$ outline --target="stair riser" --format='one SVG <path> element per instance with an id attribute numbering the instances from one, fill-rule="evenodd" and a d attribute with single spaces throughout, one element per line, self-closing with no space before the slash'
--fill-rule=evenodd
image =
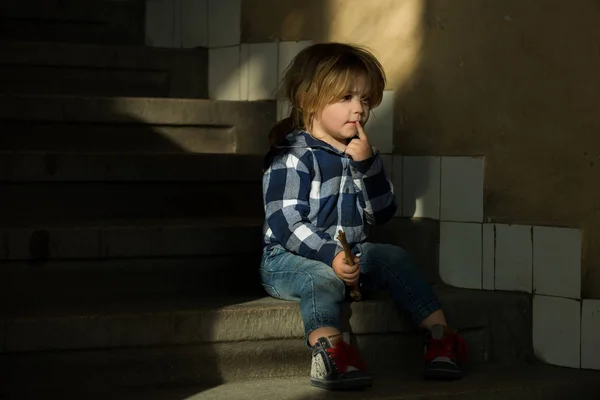
<path id="1" fill-rule="evenodd" d="M 204 49 L 186 50 L 123 46 L 92 46 L 58 43 L 1 42 L 0 47 L 3 57 L 0 61 L 0 92 L 18 94 L 39 94 L 113 96 L 134 96 L 185 98 L 208 98 L 207 85 L 208 51 Z"/>
<path id="2" fill-rule="evenodd" d="M 11 260 L 34 260 L 41 261 L 51 259 L 101 259 L 131 257 L 147 257 L 228 255 L 254 253 L 261 250 L 261 227 L 255 223 L 231 225 L 182 225 L 166 226 L 160 224 L 144 226 L 129 225 L 123 226 L 98 226 L 75 228 L 43 228 L 45 227 L 0 230 L 3 246 L 0 246 L 0 259 Z"/>
<path id="3" fill-rule="evenodd" d="M 104 154 L 87 153 L 83 154 L 45 153 L 15 153 L 5 152 L 0 154 L 0 181 L 11 182 L 137 182 L 193 181 L 203 185 L 207 182 L 230 182 L 234 185 L 240 182 L 261 182 L 263 170 L 263 157 L 248 155 L 225 155 L 209 154 L 195 155 L 183 153 L 175 154 L 146 154 L 134 153 L 124 154 L 120 153 Z"/>
<path id="4" fill-rule="evenodd" d="M 26 184 L 4 185 L 0 199 L 0 218 L 15 220 L 47 220 L 51 218 L 62 218 L 70 220 L 77 218 L 159 218 L 235 216 L 243 217 L 259 217 L 263 215 L 262 190 L 259 183 L 218 184 L 220 183 L 149 183 L 112 183 L 75 184 Z"/>
<path id="5" fill-rule="evenodd" d="M 144 2 L 136 1 L 103 1 L 99 0 L 82 2 L 76 0 L 62 1 L 58 5 L 56 1 L 32 0 L 23 1 L 12 0 L 4 1 L 0 9 L 0 29 L 3 34 L 3 39 L 18 40 L 95 43 L 129 44 L 144 45 Z"/>
<path id="6" fill-rule="evenodd" d="M 81 95 L 163 97 L 169 97 L 169 75 L 163 71 L 140 71 L 120 69 L 95 68 L 57 67 L 38 65 L 12 65 L 10 66 L 0 66 L 0 81 L 3 93 L 35 94 L 55 94 L 59 95 L 70 94 Z"/>
<path id="7" fill-rule="evenodd" d="M 265 295 L 259 282 L 258 269 L 248 267 L 249 262 L 257 266 L 260 262 L 261 252 L 256 253 L 191 258 L 155 259 L 115 259 L 99 261 L 88 260 L 54 261 L 39 264 L 28 262 L 5 262 L 2 266 L 0 278 L 0 301 L 18 304 L 21 298 L 26 300 L 32 296 L 41 296 L 49 300 L 53 298 L 73 298 L 75 302 L 78 297 L 108 298 L 121 295 L 145 295 L 158 294 L 220 296 Z"/>
<path id="8" fill-rule="evenodd" d="M 255 251 L 262 237 L 261 216 L 256 221 L 218 228 L 187 223 L 165 225 L 158 222 L 154 225 L 146 226 L 84 226 L 68 228 L 47 227 L 42 224 L 29 228 L 0 229 L 0 260 L 23 260 L 40 259 L 140 257 L 158 257 L 208 255 L 223 254 L 218 251 Z M 428 220 L 411 220 L 397 217 L 388 223 L 396 231 L 392 236 L 386 227 L 375 227 L 372 237 L 374 241 L 386 242 L 401 246 L 408 250 L 422 268 L 430 282 L 437 282 L 437 246 L 435 240 L 429 240 L 437 233 L 437 222 Z"/>
<path id="9" fill-rule="evenodd" d="M 236 295 L 263 293 L 258 284 L 258 268 L 247 268 L 248 263 L 258 267 L 260 261 L 261 247 L 260 243 L 261 229 L 258 223 L 243 226 L 238 223 L 236 227 L 184 226 L 156 226 L 144 228 L 135 226 L 92 227 L 53 229 L 37 228 L 0 230 L 0 255 L 5 259 L 0 272 L 0 296 L 9 299 L 32 296 L 61 297 L 75 297 L 79 295 L 108 296 L 129 293 L 179 293 L 210 294 L 229 293 Z M 396 220 L 391 223 L 397 225 L 401 238 L 428 238 L 425 224 Z M 406 247 L 417 259 L 428 260 L 431 252 L 416 248 Z M 435 265 L 423 264 L 424 268 L 433 274 Z"/>
<path id="10" fill-rule="evenodd" d="M 35 354 L 19 354 L 0 356 L 0 363 L 8 373 L 4 375 L 13 385 L 26 379 L 31 384 L 43 385 L 67 379 L 83 382 L 90 386 L 101 385 L 131 386 L 188 382 L 216 384 L 244 380 L 299 376 L 310 377 L 310 352 L 302 339 L 261 342 L 244 342 L 161 348 L 106 350 Z M 374 373 L 392 368 L 398 371 L 398 377 L 419 375 L 423 367 L 423 337 L 414 335 L 358 335 L 353 340 L 368 363 L 370 371 Z M 487 362 L 489 347 L 489 335 L 486 329 L 465 333 L 465 338 L 472 352 L 469 367 L 474 368 Z"/>

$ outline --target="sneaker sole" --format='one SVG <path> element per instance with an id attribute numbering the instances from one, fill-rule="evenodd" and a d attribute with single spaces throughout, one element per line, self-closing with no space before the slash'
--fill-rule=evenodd
<path id="1" fill-rule="evenodd" d="M 329 390 L 340 390 L 355 389 L 367 387 L 372 386 L 372 381 L 371 377 L 363 377 L 359 378 L 351 379 L 346 379 L 338 381 L 332 381 L 322 380 L 311 378 L 311 385 L 317 387 Z"/>

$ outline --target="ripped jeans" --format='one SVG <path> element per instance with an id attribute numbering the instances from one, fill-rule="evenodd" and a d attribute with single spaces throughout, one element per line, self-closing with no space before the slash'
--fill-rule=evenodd
<path id="1" fill-rule="evenodd" d="M 340 329 L 341 304 L 346 298 L 347 286 L 335 273 L 331 267 L 319 261 L 308 259 L 290 252 L 280 247 L 275 247 L 264 252 L 260 269 L 260 275 L 263 286 L 269 295 L 278 299 L 299 301 L 300 309 L 306 337 L 314 330 L 323 327 L 332 327 Z M 360 279 L 361 291 L 370 292 L 382 290 L 388 291 L 397 307 L 408 312 L 414 324 L 418 325 L 433 312 L 441 308 L 439 301 L 431 286 L 427 281 L 421 270 L 404 249 L 387 244 L 363 243 L 355 245 L 352 253 L 359 254 L 361 271 Z"/>

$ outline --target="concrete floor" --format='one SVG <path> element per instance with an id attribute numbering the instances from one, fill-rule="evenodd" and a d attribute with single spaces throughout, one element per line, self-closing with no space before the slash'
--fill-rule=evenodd
<path id="1" fill-rule="evenodd" d="M 81 388 L 75 389 L 63 388 L 52 390 L 48 388 L 24 388 L 0 396 L 5 399 L 43 399 L 57 396 L 64 399 L 189 400 L 362 400 L 376 400 L 425 399 L 498 400 L 597 399 L 600 392 L 600 371 L 576 370 L 540 365 L 536 366 L 508 367 L 492 366 L 472 373 L 461 381 L 451 382 L 430 382 L 422 380 L 416 371 L 414 376 L 395 376 L 391 373 L 376 377 L 373 387 L 363 391 L 343 392 L 330 392 L 311 387 L 306 376 L 286 379 L 269 379 L 233 382 L 211 387 L 190 385 L 109 389 L 105 388 Z"/>

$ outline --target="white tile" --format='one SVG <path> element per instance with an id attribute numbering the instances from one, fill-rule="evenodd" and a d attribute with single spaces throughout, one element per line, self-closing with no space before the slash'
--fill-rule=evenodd
<path id="1" fill-rule="evenodd" d="M 209 50 L 209 98 L 215 100 L 240 100 L 240 71 L 239 67 L 240 61 L 240 46 L 230 47 L 218 48 Z"/>
<path id="2" fill-rule="evenodd" d="M 245 101 L 249 100 L 250 80 L 250 44 L 240 44 L 240 65 L 239 69 L 240 75 L 240 100 Z"/>
<path id="3" fill-rule="evenodd" d="M 600 300 L 583 299 L 582 304 L 581 339 L 581 368 L 592 369 L 600 369 Z"/>
<path id="4" fill-rule="evenodd" d="M 554 297 L 535 295 L 533 301 L 533 343 L 535 356 L 544 362 L 554 365 L 575 368 L 580 368 L 581 318 L 581 303 L 576 300 Z"/>
<path id="5" fill-rule="evenodd" d="M 181 47 L 185 48 L 208 47 L 208 0 L 179 0 L 180 2 L 181 23 L 180 27 L 181 35 Z"/>
<path id="6" fill-rule="evenodd" d="M 241 0 L 209 0 L 208 31 L 208 41 L 210 47 L 217 47 L 239 45 L 241 33 Z"/>
<path id="7" fill-rule="evenodd" d="M 398 207 L 395 216 L 402 216 L 403 189 L 403 156 L 397 155 L 393 155 L 392 166 L 392 173 L 391 171 L 392 179 L 392 183 L 394 187 L 395 194 Z"/>
<path id="8" fill-rule="evenodd" d="M 572 298 L 581 298 L 581 235 L 580 230 L 576 229 L 549 227 L 533 227 L 533 246 L 534 292 L 538 294 Z"/>
<path id="9" fill-rule="evenodd" d="M 393 153 L 393 133 L 394 91 L 384 91 L 381 105 L 372 111 L 370 118 L 365 128 L 366 133 L 368 134 L 370 143 L 382 153 Z"/>
<path id="10" fill-rule="evenodd" d="M 403 216 L 408 217 L 426 218 L 439 219 L 440 205 L 440 157 L 416 156 L 405 156 L 403 164 Z"/>
<path id="11" fill-rule="evenodd" d="M 518 291 L 532 293 L 532 226 L 496 224 L 496 231 L 495 264 L 495 289 L 500 290 L 505 290 Z"/>
<path id="12" fill-rule="evenodd" d="M 495 252 L 495 228 L 494 224 L 483 224 L 482 243 L 483 252 L 482 257 L 482 289 L 487 290 L 494 290 Z"/>
<path id="13" fill-rule="evenodd" d="M 440 233 L 439 268 L 440 277 L 446 284 L 457 287 L 475 289 L 481 289 L 482 285 L 482 225 L 476 223 L 442 222 L 440 224 Z"/>
<path id="14" fill-rule="evenodd" d="M 176 9 L 175 4 L 175 0 L 146 0 L 145 19 L 145 45 L 153 47 L 179 47 L 179 43 L 176 43 L 175 30 L 175 15 Z"/>
<path id="15" fill-rule="evenodd" d="M 283 41 L 279 43 L 278 62 L 278 83 L 282 80 L 284 72 L 289 65 L 297 54 L 302 50 L 312 44 L 312 41 Z"/>
<path id="16" fill-rule="evenodd" d="M 279 121 L 290 116 L 291 110 L 291 105 L 288 100 L 283 99 L 281 100 L 277 100 L 277 121 Z"/>
<path id="17" fill-rule="evenodd" d="M 483 196 L 484 174 L 484 159 L 481 157 L 442 157 L 441 162 L 441 220 L 448 221 L 473 222 L 483 222 Z"/>
<path id="18" fill-rule="evenodd" d="M 261 100 L 274 98 L 277 85 L 277 43 L 271 43 L 249 44 L 249 58 L 247 61 L 249 84 L 249 100 Z"/>

